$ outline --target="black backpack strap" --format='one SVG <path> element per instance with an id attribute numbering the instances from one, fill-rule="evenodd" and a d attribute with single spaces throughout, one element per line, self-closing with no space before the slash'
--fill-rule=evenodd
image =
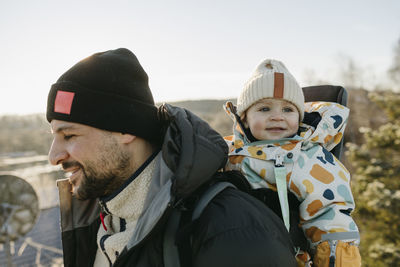
<path id="1" fill-rule="evenodd" d="M 180 265 L 178 249 L 175 242 L 176 233 L 178 230 L 180 220 L 181 216 L 181 211 L 177 209 L 173 209 L 170 215 L 164 232 L 163 245 L 163 252 L 164 266 L 167 267 L 174 267 L 172 266 L 180 267 Z"/>
<path id="2" fill-rule="evenodd" d="M 182 262 L 189 262 L 183 258 L 190 257 L 192 256 L 186 254 L 188 253 L 183 253 L 180 255 L 178 247 L 176 243 L 176 238 L 181 218 L 181 211 L 177 209 L 174 209 L 171 214 L 168 220 L 164 235 L 163 245 L 163 249 L 164 267 L 181 267 L 181 262 L 180 258 L 183 259 Z M 209 187 L 201 196 L 195 205 L 191 218 L 192 222 L 200 217 L 203 211 L 207 206 L 212 199 L 226 188 L 236 188 L 232 183 L 226 182 L 217 182 Z M 187 249 L 191 247 L 191 244 L 188 244 L 185 246 Z"/>
<path id="3" fill-rule="evenodd" d="M 225 182 L 218 182 L 209 187 L 202 195 L 198 202 L 197 202 L 192 214 L 192 221 L 193 221 L 199 218 L 203 211 L 211 200 L 217 195 L 225 189 L 229 187 L 236 188 L 232 183 L 224 181 Z"/>

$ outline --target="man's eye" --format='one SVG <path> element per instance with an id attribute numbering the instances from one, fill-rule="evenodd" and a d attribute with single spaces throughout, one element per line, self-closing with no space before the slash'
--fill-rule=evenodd
<path id="1" fill-rule="evenodd" d="M 76 135 L 64 135 L 64 140 L 69 140 L 75 136 Z"/>

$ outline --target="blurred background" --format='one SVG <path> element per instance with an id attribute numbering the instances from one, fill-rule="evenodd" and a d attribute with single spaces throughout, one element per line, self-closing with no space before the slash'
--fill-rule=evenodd
<path id="1" fill-rule="evenodd" d="M 148 74 L 155 101 L 159 104 L 165 102 L 188 108 L 207 121 L 224 136 L 231 133 L 232 122 L 222 109 L 222 103 L 235 99 L 259 62 L 266 58 L 274 58 L 282 61 L 303 87 L 322 84 L 341 85 L 347 89 L 351 114 L 344 138 L 345 144 L 342 160 L 352 174 L 352 185 L 357 207 L 353 214 L 359 226 L 362 238 L 361 249 L 364 266 L 400 266 L 400 37 L 400 2 L 395 0 L 381 1 L 364 0 L 344 1 L 298 1 L 240 0 L 200 1 L 103 1 L 52 1 L 48 0 L 28 1 L 0 1 L 0 174 L 15 174 L 31 183 L 38 195 L 41 213 L 33 230 L 27 235 L 12 243 L 13 262 L 18 266 L 62 266 L 61 260 L 57 205 L 58 201 L 55 180 L 64 177 L 58 167 L 48 166 L 46 155 L 51 143 L 50 128 L 44 117 L 48 90 L 61 74 L 80 60 L 94 53 L 125 46 L 134 52 Z M 0 266 L 5 265 L 4 248 L 0 243 Z"/>

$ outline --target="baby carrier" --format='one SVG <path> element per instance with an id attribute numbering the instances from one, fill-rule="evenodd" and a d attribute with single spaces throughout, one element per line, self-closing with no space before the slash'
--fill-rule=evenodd
<path id="1" fill-rule="evenodd" d="M 193 205 L 192 204 L 189 219 L 185 210 L 185 216 L 181 216 L 182 210 L 176 209 L 170 217 L 168 223 L 164 236 L 164 246 L 163 244 L 165 266 L 183 266 L 185 261 L 184 252 L 179 249 L 176 245 L 176 238 L 180 225 L 188 224 L 188 222 L 182 223 L 181 218 L 184 217 L 189 221 L 193 221 L 200 217 L 202 212 L 210 201 L 219 193 L 230 186 L 249 193 L 263 202 L 275 212 L 278 216 L 282 217 L 280 206 L 273 206 L 267 203 L 279 203 L 277 194 L 267 193 L 262 190 L 251 190 L 244 177 L 242 179 L 240 175 L 217 175 L 214 180 L 200 195 L 197 201 Z M 312 102 L 316 101 L 333 102 L 346 106 L 347 104 L 347 94 L 346 89 L 340 86 L 323 85 L 321 86 L 312 86 L 303 88 L 305 98 L 305 102 Z M 295 246 L 300 248 L 305 251 L 309 250 L 306 238 L 299 227 L 295 227 L 290 231 L 290 235 Z M 299 221 L 298 210 L 299 203 L 295 196 L 289 194 L 290 218 L 290 225 L 298 225 Z M 309 125 L 317 124 L 320 118 L 314 114 L 307 114 L 306 112 L 303 122 Z M 331 152 L 336 158 L 340 159 L 343 145 L 343 138 L 339 144 L 334 147 Z M 186 240 L 189 240 L 187 246 L 190 247 L 190 237 Z M 229 179 L 225 179 L 220 177 L 232 177 Z M 185 233 L 190 236 L 190 232 Z"/>

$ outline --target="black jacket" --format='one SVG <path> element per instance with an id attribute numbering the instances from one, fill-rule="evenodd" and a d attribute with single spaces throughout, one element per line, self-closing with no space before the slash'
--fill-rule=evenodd
<path id="1" fill-rule="evenodd" d="M 163 266 L 163 238 L 165 226 L 170 213 L 177 204 L 191 197 L 201 187 L 225 164 L 227 157 L 227 147 L 223 139 L 203 121 L 186 110 L 167 105 L 162 108 L 170 121 L 161 151 L 155 159 L 157 163 L 145 204 L 144 211 L 139 219 L 134 233 L 124 250 L 113 266 Z M 241 191 L 229 188 L 224 190 L 211 201 L 198 220 L 189 227 L 181 226 L 190 231 L 191 245 L 184 245 L 192 260 L 190 266 L 296 266 L 293 248 L 290 238 L 281 220 L 260 201 Z M 96 233 L 100 225 L 98 200 L 80 201 L 72 197 L 67 181 L 59 181 L 62 236 L 65 266 L 92 266 L 94 261 L 97 248 L 96 243 Z"/>

